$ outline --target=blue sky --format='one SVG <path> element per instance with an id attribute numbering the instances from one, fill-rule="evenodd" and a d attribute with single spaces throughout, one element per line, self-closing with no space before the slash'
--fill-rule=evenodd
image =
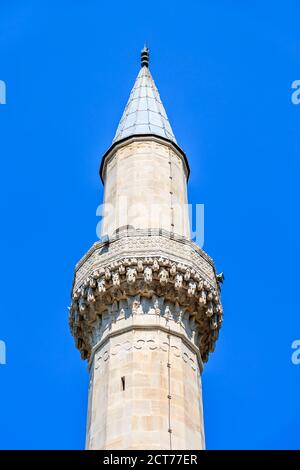
<path id="1" fill-rule="evenodd" d="M 189 158 L 191 173 L 188 190 L 190 203 L 205 203 L 205 249 L 215 260 L 218 271 L 224 271 L 226 279 L 223 289 L 224 323 L 216 349 L 204 369 L 203 382 L 206 440 L 208 449 L 300 449 L 299 425 L 300 417 L 300 367 L 291 363 L 291 343 L 300 336 L 299 287 L 299 239 L 300 107 L 291 103 L 291 83 L 300 78 L 300 2 L 214 0 L 100 2 L 95 0 L 9 1 L 0 0 L 0 77 L 7 85 L 7 105 L 0 105 L 0 144 L 1 164 L 0 207 L 2 223 L 0 337 L 7 345 L 7 365 L 0 365 L 0 449 L 79 449 L 84 447 L 88 379 L 87 368 L 74 346 L 67 320 L 73 269 L 78 260 L 96 239 L 96 209 L 103 195 L 98 173 L 100 157 L 109 147 L 139 68 L 139 52 L 146 39 L 151 51 L 151 69 L 177 139 Z"/>

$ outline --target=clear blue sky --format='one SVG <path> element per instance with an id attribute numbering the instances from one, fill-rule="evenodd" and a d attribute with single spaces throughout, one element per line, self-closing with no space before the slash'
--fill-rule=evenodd
<path id="1" fill-rule="evenodd" d="M 299 277 L 299 242 L 300 106 L 291 104 L 291 83 L 300 77 L 300 5 L 298 1 L 273 2 L 229 0 L 100 2 L 96 0 L 0 1 L 0 78 L 7 84 L 7 104 L 0 107 L 1 195 L 1 279 L 0 338 L 7 344 L 7 365 L 0 365 L 0 449 L 79 449 L 84 447 L 88 378 L 86 365 L 80 358 L 69 332 L 67 318 L 74 265 L 96 239 L 96 207 L 102 200 L 102 187 L 98 175 L 100 157 L 109 146 L 139 68 L 139 52 L 146 39 L 150 47 L 152 72 L 178 141 L 188 156 L 190 164 L 189 196 L 191 203 L 205 203 L 205 249 L 215 260 L 218 271 L 225 271 L 226 281 L 223 288 L 224 322 L 216 349 L 205 368 L 203 380 L 206 437 L 208 449 L 300 448 L 300 367 L 291 363 L 291 342 L 300 338 Z"/>

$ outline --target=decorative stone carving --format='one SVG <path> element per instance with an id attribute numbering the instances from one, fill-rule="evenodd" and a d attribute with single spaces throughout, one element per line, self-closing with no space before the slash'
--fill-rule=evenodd
<path id="1" fill-rule="evenodd" d="M 171 276 L 175 275 L 174 269 L 181 270 L 181 266 L 189 262 L 189 269 L 194 269 L 202 279 L 205 279 L 216 287 L 217 283 L 213 262 L 209 256 L 194 243 L 184 238 L 172 233 L 161 230 L 130 230 L 117 234 L 107 242 L 96 242 L 77 265 L 75 274 L 74 285 L 75 290 L 80 286 L 85 279 L 96 271 L 98 275 L 103 275 L 105 271 L 104 266 L 119 260 L 120 254 L 126 253 L 125 257 L 128 264 L 130 255 L 138 259 L 145 258 L 145 265 L 151 265 L 156 257 L 158 261 L 162 257 L 167 267 L 174 266 L 170 271 Z M 121 274 L 123 269 L 129 265 L 124 261 L 124 266 L 120 266 Z"/>
<path id="2" fill-rule="evenodd" d="M 170 276 L 172 276 L 172 277 L 176 275 L 177 271 L 177 268 L 175 263 L 173 263 L 170 270 Z"/>
<path id="3" fill-rule="evenodd" d="M 88 303 L 94 303 L 96 300 L 94 293 L 93 287 L 92 289 L 91 286 L 88 290 L 87 295 L 87 299 Z"/>
<path id="4" fill-rule="evenodd" d="M 131 285 L 135 283 L 136 281 L 137 272 L 136 269 L 128 268 L 127 271 L 127 281 L 129 285 Z M 127 262 L 126 265 L 128 262 L 127 260 Z"/>
<path id="5" fill-rule="evenodd" d="M 120 285 L 120 277 L 118 272 L 117 271 L 113 273 L 112 278 L 113 286 L 115 287 L 119 287 Z"/>
<path id="6" fill-rule="evenodd" d="M 197 286 L 196 282 L 189 282 L 188 289 L 188 295 L 189 297 L 193 297 L 194 296 L 196 292 Z"/>
<path id="7" fill-rule="evenodd" d="M 159 341 L 157 337 L 149 339 L 148 335 L 141 332 L 136 335 L 135 341 L 131 343 L 126 339 L 117 343 L 113 347 L 110 351 L 105 348 L 97 353 L 95 359 L 95 369 L 97 370 L 103 368 L 105 363 L 110 359 L 110 356 L 116 356 L 121 355 L 123 351 L 142 350 L 161 350 L 168 354 L 169 346 L 165 342 Z M 190 367 L 194 370 L 197 370 L 197 365 L 191 352 L 186 346 L 181 350 L 173 343 L 170 348 L 170 359 L 171 361 L 175 359 L 180 358 L 185 362 L 189 363 Z"/>
<path id="8" fill-rule="evenodd" d="M 159 273 L 159 277 L 160 283 L 161 285 L 166 286 L 168 282 L 169 276 L 169 274 L 167 270 L 166 269 L 162 269 Z"/>
<path id="9" fill-rule="evenodd" d="M 146 267 L 144 271 L 144 281 L 148 284 L 150 284 L 153 280 L 152 269 L 150 267 Z"/>
<path id="10" fill-rule="evenodd" d="M 180 290 L 183 286 L 183 276 L 181 274 L 177 274 L 175 279 L 175 283 L 174 285 L 176 290 Z"/>
<path id="11" fill-rule="evenodd" d="M 119 272 L 121 275 L 125 273 L 126 271 L 125 265 L 121 264 L 119 268 Z"/>
<path id="12" fill-rule="evenodd" d="M 106 291 L 105 285 L 105 281 L 102 277 L 101 279 L 99 279 L 97 284 L 98 286 L 98 291 L 101 295 L 102 294 Z"/>
<path id="13" fill-rule="evenodd" d="M 100 266 L 95 263 L 95 269 L 90 271 L 86 276 L 81 278 L 81 283 L 74 284 L 70 314 L 70 327 L 83 357 L 89 357 L 93 348 L 109 324 L 116 322 L 129 315 L 158 315 L 179 324 L 186 322 L 186 329 L 192 341 L 197 341 L 203 362 L 207 360 L 209 352 L 213 350 L 222 321 L 223 310 L 220 302 L 219 287 L 215 277 L 214 283 L 204 275 L 204 270 L 193 268 L 182 262 L 177 262 L 162 253 L 158 256 L 139 257 L 138 248 L 134 257 L 123 256 L 120 252 L 117 259 L 112 259 L 110 263 Z"/>
<path id="14" fill-rule="evenodd" d="M 144 271 L 144 268 L 142 260 L 138 260 L 137 263 L 137 271 L 140 273 Z"/>

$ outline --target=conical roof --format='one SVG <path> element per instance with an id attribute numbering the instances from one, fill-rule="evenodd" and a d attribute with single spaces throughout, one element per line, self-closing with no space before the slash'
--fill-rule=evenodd
<path id="1" fill-rule="evenodd" d="M 148 49 L 144 48 L 142 51 L 142 67 L 137 77 L 133 88 L 114 137 L 113 144 L 125 138 L 136 135 L 156 135 L 177 143 L 161 100 L 158 91 L 148 67 L 149 58 Z"/>

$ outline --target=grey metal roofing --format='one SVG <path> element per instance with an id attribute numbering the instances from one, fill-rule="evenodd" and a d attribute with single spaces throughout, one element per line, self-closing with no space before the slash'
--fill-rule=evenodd
<path id="1" fill-rule="evenodd" d="M 157 89 L 149 69 L 147 65 L 143 65 L 137 77 L 115 135 L 113 140 L 113 144 L 120 140 L 134 135 L 149 134 L 160 136 L 173 142 L 177 143 L 161 100 Z"/>

